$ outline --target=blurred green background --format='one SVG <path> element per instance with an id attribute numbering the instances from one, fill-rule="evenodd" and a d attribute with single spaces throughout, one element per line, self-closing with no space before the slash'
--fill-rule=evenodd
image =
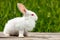
<path id="1" fill-rule="evenodd" d="M 16 17 L 21 17 L 22 15 L 22 13 L 18 10 L 17 5 L 17 3 L 23 3 L 26 7 L 26 8 L 35 12 L 38 16 L 38 20 L 36 24 L 36 27 L 32 30 L 35 32 L 60 32 L 60 0 L 0 0 L 0 31 L 3 31 L 4 27 L 4 26 L 8 20 L 9 20 Z"/>

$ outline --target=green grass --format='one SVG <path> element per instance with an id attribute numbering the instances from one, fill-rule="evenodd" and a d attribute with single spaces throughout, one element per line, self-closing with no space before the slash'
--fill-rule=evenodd
<path id="1" fill-rule="evenodd" d="M 19 17 L 23 16 L 22 15 L 21 11 L 20 13 L 17 7 L 17 3 L 20 2 L 18 3 L 23 3 L 26 7 L 26 8 L 35 12 L 38 16 L 38 20 L 36 24 L 36 26 L 33 31 L 36 32 L 60 32 L 60 0 L 0 0 L 0 31 L 3 31 L 4 27 L 4 26 L 8 20 L 9 20 L 13 18 L 21 16 Z"/>

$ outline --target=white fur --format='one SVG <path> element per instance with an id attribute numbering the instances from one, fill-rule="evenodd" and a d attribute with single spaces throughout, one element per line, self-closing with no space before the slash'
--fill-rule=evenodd
<path id="1" fill-rule="evenodd" d="M 35 22 L 38 18 L 37 15 L 34 12 L 27 10 L 25 15 L 23 15 L 23 17 L 18 17 L 10 20 L 6 24 L 3 32 L 6 36 L 9 36 L 7 34 L 9 34 L 9 35 L 12 34 L 13 36 L 14 34 L 20 34 L 19 37 L 24 37 L 22 34 L 24 33 L 24 31 L 31 31 L 35 27 Z M 34 16 L 31 16 L 31 14 L 34 14 Z M 21 32 L 21 31 L 23 31 Z M 20 33 L 19 33 L 20 32 Z M 22 35 L 22 36 L 21 35 Z"/>

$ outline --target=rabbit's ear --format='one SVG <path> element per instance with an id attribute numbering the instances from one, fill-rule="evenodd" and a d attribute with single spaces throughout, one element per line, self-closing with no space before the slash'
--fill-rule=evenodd
<path id="1" fill-rule="evenodd" d="M 17 3 L 17 6 L 20 11 L 24 14 L 26 13 L 26 9 L 24 5 L 21 3 Z"/>

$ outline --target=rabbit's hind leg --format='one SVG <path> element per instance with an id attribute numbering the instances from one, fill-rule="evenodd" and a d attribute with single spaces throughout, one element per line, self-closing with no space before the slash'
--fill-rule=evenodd
<path id="1" fill-rule="evenodd" d="M 7 37 L 10 37 L 10 34 L 6 33 L 3 34 Z"/>

